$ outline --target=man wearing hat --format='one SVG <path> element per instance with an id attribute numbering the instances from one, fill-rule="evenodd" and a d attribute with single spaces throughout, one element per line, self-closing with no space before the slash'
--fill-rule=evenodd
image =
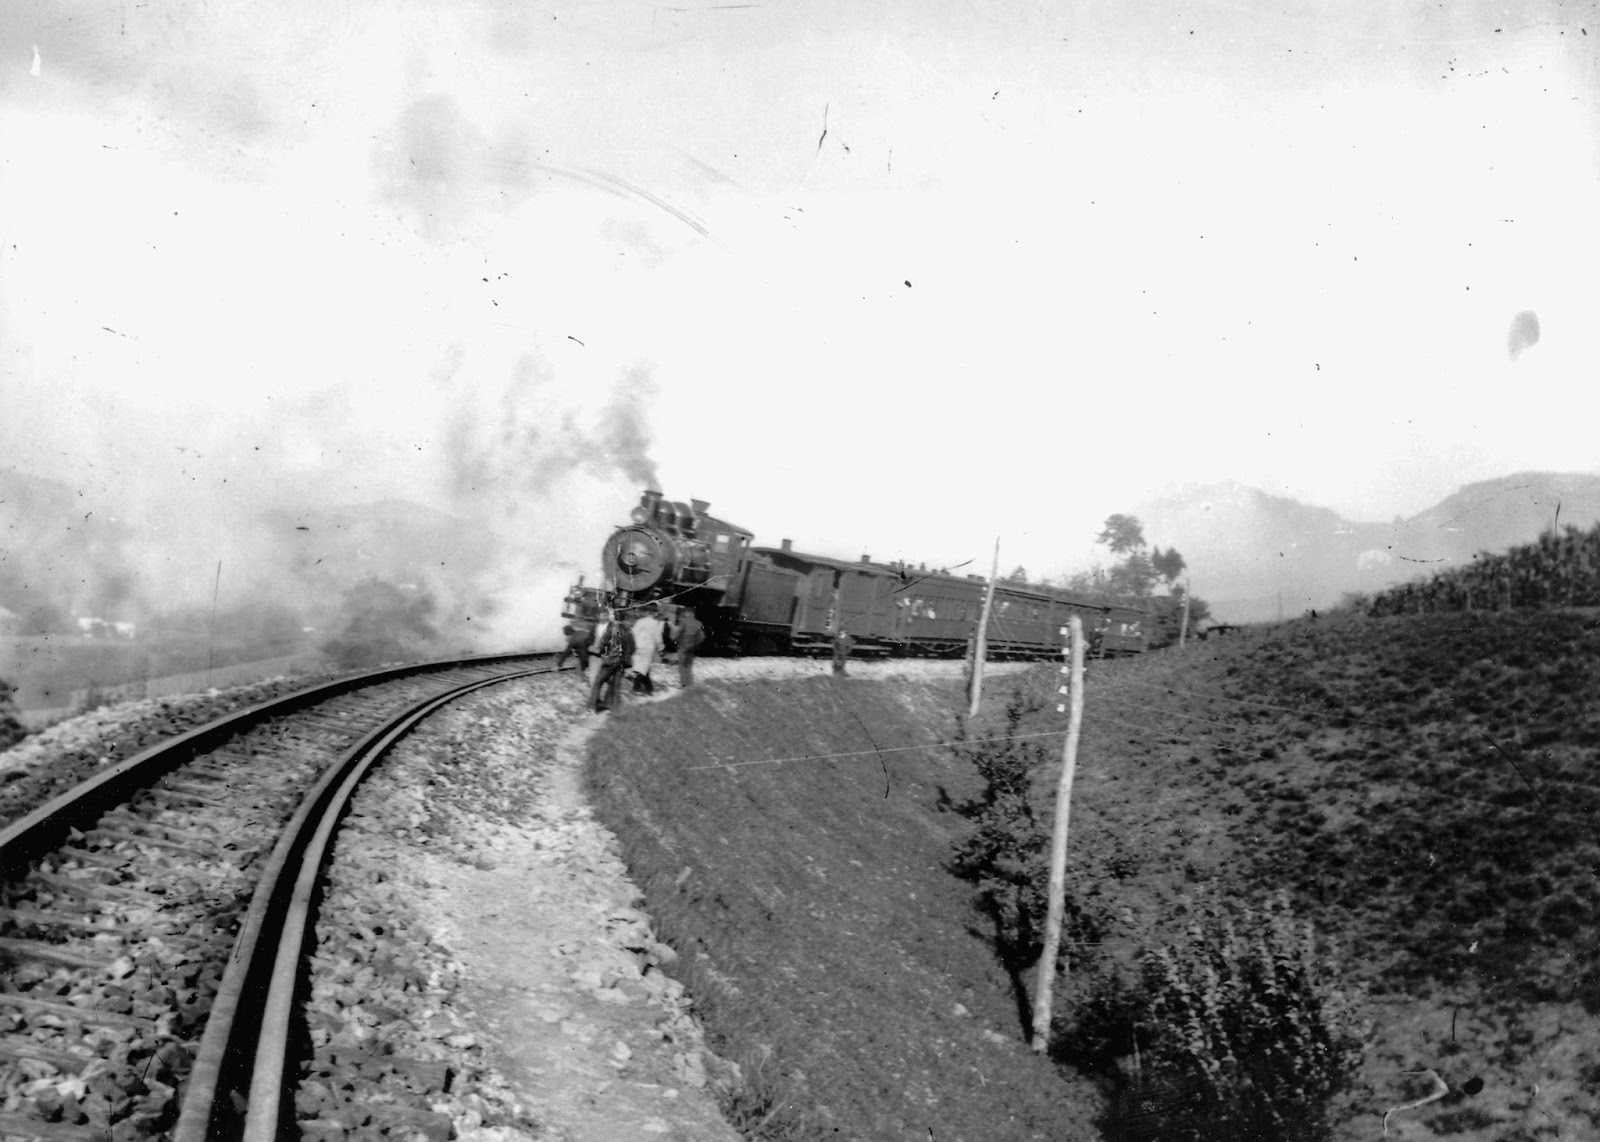
<path id="1" fill-rule="evenodd" d="M 603 712 L 615 706 L 620 699 L 620 683 L 623 672 L 634 652 L 633 635 L 624 617 L 608 609 L 595 634 L 595 651 L 599 662 L 591 688 L 591 705 L 598 712 Z"/>
<path id="2" fill-rule="evenodd" d="M 587 683 L 589 672 L 590 645 L 595 635 L 595 623 L 584 617 L 575 617 L 562 627 L 565 645 L 556 660 L 555 669 L 559 672 L 569 656 L 575 656 L 580 677 Z"/>
<path id="3" fill-rule="evenodd" d="M 677 646 L 680 685 L 684 688 L 691 686 L 693 681 L 693 664 L 699 647 L 704 640 L 704 629 L 693 611 L 687 607 L 681 607 L 673 633 Z"/>

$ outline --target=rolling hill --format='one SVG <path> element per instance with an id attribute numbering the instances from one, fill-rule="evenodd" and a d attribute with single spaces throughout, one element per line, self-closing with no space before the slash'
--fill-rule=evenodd
<path id="1" fill-rule="evenodd" d="M 1236 483 L 1195 486 L 1145 504 L 1135 510 L 1152 542 L 1179 549 L 1187 561 L 1195 593 L 1208 601 L 1218 619 L 1231 622 L 1263 621 L 1333 607 L 1346 592 L 1372 592 L 1438 568 L 1460 565 L 1481 551 L 1498 552 L 1532 540 L 1551 525 L 1587 527 L 1600 520 L 1600 475 L 1526 472 L 1467 485 L 1423 513 L 1385 523 L 1350 521 L 1335 512 Z"/>

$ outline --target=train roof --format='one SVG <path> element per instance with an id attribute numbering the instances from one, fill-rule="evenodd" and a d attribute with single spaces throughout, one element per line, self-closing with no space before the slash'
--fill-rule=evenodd
<path id="1" fill-rule="evenodd" d="M 984 585 L 988 580 L 983 575 L 964 575 L 942 570 L 910 567 L 902 564 L 877 562 L 867 557 L 852 561 L 802 552 L 787 548 L 758 547 L 752 547 L 752 552 L 766 556 L 781 564 L 818 566 L 876 574 L 901 580 L 907 590 L 912 585 L 922 583 Z M 1120 611 L 1142 615 L 1147 613 L 1147 608 L 1133 603 L 1104 596 L 1083 595 L 1039 584 L 1021 584 L 1001 579 L 996 586 L 1011 596 L 1060 601 L 1084 608 L 1112 612 Z"/>

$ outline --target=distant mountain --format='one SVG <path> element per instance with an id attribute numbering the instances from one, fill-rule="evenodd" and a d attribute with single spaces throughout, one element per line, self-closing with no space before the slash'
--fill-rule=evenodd
<path id="1" fill-rule="evenodd" d="M 152 580 L 148 569 L 169 543 L 174 522 L 157 507 L 91 499 L 67 483 L 0 466 L 0 605 L 12 614 L 6 625 L 25 634 L 70 628 L 78 615 L 144 622 L 175 607 L 204 605 L 199 595 L 168 580 Z M 482 526 L 424 505 L 395 500 L 306 510 L 241 506 L 230 519 L 230 576 L 254 582 L 252 598 L 278 597 L 309 616 L 338 608 L 344 589 L 370 576 L 396 583 L 470 582 L 494 559 L 496 539 Z M 460 588 L 458 601 L 472 602 Z"/>
<path id="2" fill-rule="evenodd" d="M 1330 511 L 1233 482 L 1189 488 L 1141 506 L 1136 511 L 1152 544 L 1177 548 L 1186 559 L 1195 593 L 1209 602 L 1218 619 L 1240 622 L 1261 621 L 1334 605 L 1347 592 L 1368 592 L 1470 560 L 1476 552 L 1499 552 L 1534 539 L 1551 525 L 1587 528 L 1600 521 L 1600 475 L 1527 472 L 1465 486 L 1427 511 L 1387 523 L 1355 522 Z"/>

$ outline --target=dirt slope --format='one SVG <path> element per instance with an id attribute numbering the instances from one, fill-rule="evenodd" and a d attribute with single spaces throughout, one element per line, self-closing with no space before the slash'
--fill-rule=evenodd
<path id="1" fill-rule="evenodd" d="M 590 775 L 598 814 L 621 838 L 625 857 L 663 936 L 681 955 L 677 966 L 717 1051 L 741 1065 L 748 1084 L 735 1121 L 768 1137 L 991 1142 L 1090 1139 L 1101 1098 L 1089 1084 L 1067 1078 L 1025 1048 L 1015 999 L 991 952 L 967 885 L 946 871 L 952 842 L 965 825 L 948 807 L 973 793 L 973 772 L 945 749 L 924 748 L 952 731 L 951 712 L 961 705 L 958 664 L 914 665 L 916 678 L 863 669 L 841 683 L 825 675 L 747 685 L 707 685 L 669 702 L 626 709 L 592 742 Z"/>

